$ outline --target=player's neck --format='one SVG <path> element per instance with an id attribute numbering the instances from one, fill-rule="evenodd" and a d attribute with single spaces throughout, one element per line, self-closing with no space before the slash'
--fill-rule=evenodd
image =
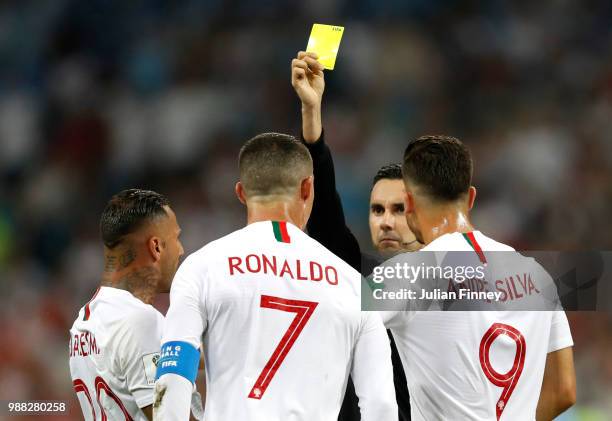
<path id="1" fill-rule="evenodd" d="M 152 304 L 156 294 L 160 277 L 158 270 L 149 264 L 139 261 L 137 254 L 130 248 L 122 250 L 112 251 L 105 250 L 105 267 L 102 277 L 101 286 L 111 287 L 128 291 L 137 298 L 147 304 Z"/>
<path id="2" fill-rule="evenodd" d="M 295 204 L 290 202 L 281 201 L 277 202 L 249 202 L 247 205 L 247 225 L 258 222 L 271 220 L 276 221 L 287 221 L 300 228 L 304 225 L 302 221 L 304 211 L 300 212 L 299 207 Z"/>
<path id="3" fill-rule="evenodd" d="M 152 304 L 156 295 L 159 276 L 157 271 L 153 267 L 142 266 L 140 267 L 131 267 L 121 271 L 111 273 L 105 272 L 102 278 L 101 286 L 111 287 L 128 291 L 135 297 L 147 304 Z"/>
<path id="4" fill-rule="evenodd" d="M 465 233 L 473 231 L 474 228 L 469 219 L 467 210 L 459 206 L 447 206 L 429 211 L 421 218 L 421 232 L 425 244 L 428 244 L 443 235 L 451 233 Z"/>

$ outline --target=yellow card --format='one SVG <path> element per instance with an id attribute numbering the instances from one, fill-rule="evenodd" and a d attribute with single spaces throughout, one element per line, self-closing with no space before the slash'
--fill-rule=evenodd
<path id="1" fill-rule="evenodd" d="M 318 61 L 323 65 L 325 69 L 333 70 L 338 52 L 344 29 L 344 27 L 320 24 L 313 24 L 313 25 L 306 51 L 309 52 L 314 52 L 319 56 Z"/>

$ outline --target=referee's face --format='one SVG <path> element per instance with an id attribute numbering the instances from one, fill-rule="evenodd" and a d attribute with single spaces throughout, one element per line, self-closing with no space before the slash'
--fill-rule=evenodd
<path id="1" fill-rule="evenodd" d="M 381 254 L 385 255 L 394 254 L 403 251 L 411 251 L 419 249 L 421 246 L 408 226 L 404 211 L 404 182 L 400 179 L 381 179 L 374 185 L 371 193 L 370 204 L 369 222 L 372 241 L 374 246 Z"/>

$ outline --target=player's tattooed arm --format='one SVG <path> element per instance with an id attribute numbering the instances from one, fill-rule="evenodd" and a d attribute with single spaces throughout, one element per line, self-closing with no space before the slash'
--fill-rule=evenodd
<path id="1" fill-rule="evenodd" d="M 300 51 L 295 59 L 292 60 L 291 67 L 291 79 L 292 85 L 297 94 L 300 99 L 302 107 L 302 133 L 304 141 L 308 143 L 314 143 L 320 138 L 322 131 L 321 104 L 325 85 L 323 71 L 323 67 L 317 60 L 317 55 L 314 53 L 308 53 Z"/>

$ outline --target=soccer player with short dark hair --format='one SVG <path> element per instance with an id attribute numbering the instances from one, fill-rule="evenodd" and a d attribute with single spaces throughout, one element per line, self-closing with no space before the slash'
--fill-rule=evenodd
<path id="1" fill-rule="evenodd" d="M 418 303 L 432 304 L 426 301 L 406 300 L 404 309 L 380 312 L 387 328 L 391 329 L 403 362 L 411 398 L 413 420 L 447 419 L 482 420 L 551 420 L 575 402 L 575 380 L 572 351 L 573 342 L 566 315 L 549 295 L 554 284 L 549 274 L 533 259 L 522 256 L 509 246 L 497 242 L 475 229 L 468 216 L 477 195 L 472 183 L 473 164 L 469 149 L 455 137 L 434 135 L 421 137 L 410 142 L 405 150 L 402 170 L 406 192 L 406 215 L 408 224 L 419 240 L 426 245 L 421 252 L 434 252 L 438 262 L 445 261 L 450 252 L 462 252 L 487 270 L 486 279 L 481 279 L 483 288 L 505 294 L 503 301 L 483 301 L 471 311 L 426 311 Z M 457 280 L 441 278 L 423 281 L 424 285 L 437 286 L 446 291 L 470 288 Z M 504 281 L 515 277 L 525 280 L 523 293 L 512 293 L 503 289 Z M 404 254 L 384 263 L 382 269 L 415 257 Z M 551 302 L 555 304 L 550 311 L 517 311 L 512 309 L 547 308 L 538 304 Z"/>
<path id="2" fill-rule="evenodd" d="M 149 190 L 129 189 L 114 195 L 104 209 L 100 221 L 100 231 L 104 249 L 104 270 L 100 286 L 90 301 L 82 308 L 70 331 L 69 363 L 73 385 L 86 420 L 105 419 L 121 419 L 152 420 L 154 380 L 164 317 L 151 305 L 157 293 L 169 292 L 172 279 L 176 271 L 183 248 L 179 239 L 180 229 L 169 201 L 162 195 Z"/>
<path id="3" fill-rule="evenodd" d="M 203 333 L 207 375 L 206 420 L 333 420 L 337 418 L 349 375 L 353 378 L 363 420 L 382 421 L 398 420 L 389 345 L 380 317 L 375 312 L 361 312 L 361 277 L 359 273 L 302 231 L 306 226 L 313 203 L 313 170 L 311 157 L 304 145 L 291 136 L 267 132 L 253 138 L 241 148 L 239 159 L 240 180 L 236 185 L 236 193 L 240 201 L 247 206 L 247 226 L 207 245 L 189 256 L 180 267 L 173 282 L 157 376 L 154 418 L 166 421 L 186 419 L 199 355 L 200 339 Z"/>

